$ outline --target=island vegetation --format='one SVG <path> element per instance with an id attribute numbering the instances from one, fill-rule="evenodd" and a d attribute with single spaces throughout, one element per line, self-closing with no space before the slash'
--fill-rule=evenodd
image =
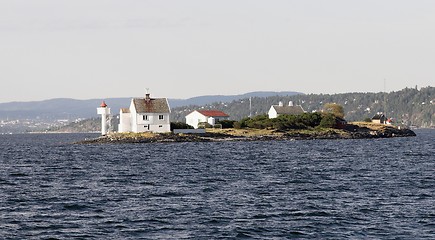
<path id="1" fill-rule="evenodd" d="M 256 116 L 251 118 L 244 118 L 239 121 L 231 120 L 223 120 L 218 123 L 219 128 L 214 127 L 204 123 L 205 133 L 187 134 L 161 133 L 114 133 L 98 138 L 83 141 L 79 143 L 139 143 L 162 142 L 234 141 L 284 140 L 333 139 L 385 138 L 390 137 L 396 137 L 415 136 L 414 132 L 408 129 L 384 124 L 377 124 L 369 122 L 357 122 L 347 123 L 342 117 L 344 114 L 341 106 L 336 104 L 325 104 L 324 112 L 306 113 L 295 115 L 281 115 L 276 118 L 271 119 L 265 114 Z M 180 122 L 171 123 L 171 128 L 184 129 L 192 128 L 188 125 Z"/>

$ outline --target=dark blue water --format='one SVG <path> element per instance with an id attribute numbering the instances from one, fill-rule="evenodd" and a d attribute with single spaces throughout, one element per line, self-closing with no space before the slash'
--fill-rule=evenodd
<path id="1" fill-rule="evenodd" d="M 420 130 L 417 137 L 368 140 L 330 140 L 202 143 L 74 145 L 68 143 L 96 135 L 70 134 L 29 134 L 0 136 L 0 239 L 290 239 L 435 239 L 435 130 Z"/>

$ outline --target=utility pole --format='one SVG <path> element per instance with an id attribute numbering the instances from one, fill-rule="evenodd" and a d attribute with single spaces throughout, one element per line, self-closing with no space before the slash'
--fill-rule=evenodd
<path id="1" fill-rule="evenodd" d="M 387 99 L 386 84 L 386 80 L 384 77 L 384 114 L 386 119 L 387 117 L 387 105 L 386 101 L 387 103 Z"/>
<path id="2" fill-rule="evenodd" d="M 252 116 L 252 97 L 250 97 L 249 100 L 250 105 L 249 108 L 250 109 L 249 118 L 253 117 Z"/>

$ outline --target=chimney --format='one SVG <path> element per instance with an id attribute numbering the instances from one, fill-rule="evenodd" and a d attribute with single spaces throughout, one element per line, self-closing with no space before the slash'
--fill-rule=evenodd
<path id="1" fill-rule="evenodd" d="M 279 103 L 279 106 L 283 106 L 283 102 L 281 100 Z"/>
<path id="2" fill-rule="evenodd" d="M 289 106 L 294 106 L 292 101 L 289 101 Z"/>
<path id="3" fill-rule="evenodd" d="M 150 101 L 150 95 L 151 94 L 147 93 L 146 92 L 145 99 L 147 102 Z"/>

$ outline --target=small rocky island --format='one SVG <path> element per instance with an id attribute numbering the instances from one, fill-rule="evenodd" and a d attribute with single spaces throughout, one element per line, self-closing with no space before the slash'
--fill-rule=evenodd
<path id="1" fill-rule="evenodd" d="M 356 122 L 348 124 L 343 129 L 328 128 L 315 128 L 311 129 L 282 131 L 274 129 L 237 129 L 233 128 L 223 129 L 209 129 L 204 133 L 197 134 L 153 133 L 113 133 L 93 139 L 87 139 L 76 143 L 78 144 L 123 143 L 159 143 L 182 142 L 208 142 L 231 141 L 257 141 L 280 140 L 302 140 L 325 139 L 362 139 L 379 138 L 406 137 L 417 136 L 412 130 L 406 128 L 402 128 L 390 125 L 361 122 Z"/>

